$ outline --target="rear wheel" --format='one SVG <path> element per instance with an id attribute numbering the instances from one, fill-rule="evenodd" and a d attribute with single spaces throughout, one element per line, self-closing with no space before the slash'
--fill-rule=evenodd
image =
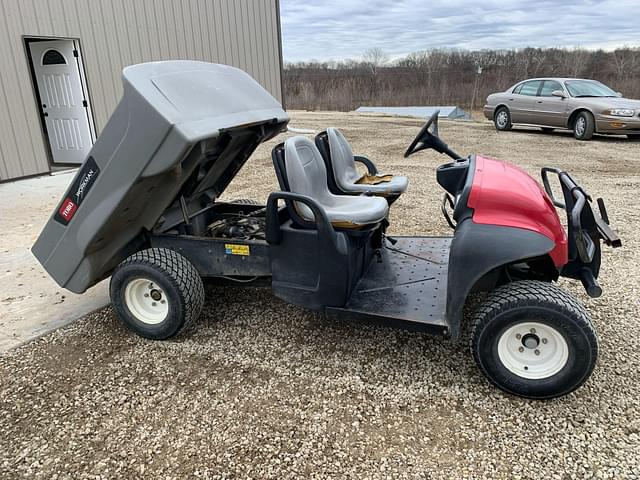
<path id="1" fill-rule="evenodd" d="M 595 128 L 595 121 L 593 116 L 590 112 L 583 111 L 578 114 L 574 122 L 573 129 L 574 133 L 574 137 L 579 140 L 590 140 L 594 134 Z"/>
<path id="2" fill-rule="evenodd" d="M 506 107 L 499 107 L 496 111 L 494 115 L 494 122 L 495 128 L 499 131 L 506 131 L 511 130 L 512 126 L 510 110 Z"/>
<path id="3" fill-rule="evenodd" d="M 533 399 L 553 398 L 570 393 L 582 385 L 589 377 L 596 363 L 598 348 L 597 336 L 585 308 L 573 297 L 554 285 L 539 281 L 519 281 L 500 287 L 490 294 L 474 315 L 472 329 L 472 352 L 479 368 L 489 381 L 506 392 Z"/>
<path id="4" fill-rule="evenodd" d="M 191 326 L 200 315 L 204 301 L 204 289 L 202 281 L 196 269 L 186 258 L 171 249 L 154 248 L 135 253 L 121 263 L 113 273 L 110 284 L 110 293 L 112 305 L 118 316 L 129 329 L 146 338 L 160 340 L 172 337 Z"/>

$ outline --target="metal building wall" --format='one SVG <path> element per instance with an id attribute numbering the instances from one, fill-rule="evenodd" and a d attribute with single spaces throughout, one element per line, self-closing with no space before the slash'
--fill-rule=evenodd
<path id="1" fill-rule="evenodd" d="M 0 180 L 47 172 L 50 168 L 24 44 L 24 37 L 59 37 L 79 39 L 88 84 L 90 100 L 98 134 L 105 124 L 121 95 L 121 71 L 124 66 L 141 62 L 170 59 L 195 59 L 234 65 L 246 71 L 282 102 L 281 61 L 278 0 L 0 0 L 0 130 Z"/>

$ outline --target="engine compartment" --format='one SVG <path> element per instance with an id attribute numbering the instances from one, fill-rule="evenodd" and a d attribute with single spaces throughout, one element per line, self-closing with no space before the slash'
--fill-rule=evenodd
<path id="1" fill-rule="evenodd" d="M 208 225 L 205 237 L 245 240 L 266 240 L 266 221 L 263 209 L 246 214 L 242 212 L 228 214 Z"/>
<path id="2" fill-rule="evenodd" d="M 259 241 L 266 242 L 266 207 L 257 204 L 250 200 L 236 200 L 229 202 L 214 202 L 195 212 L 191 212 L 192 208 L 185 203 L 181 208 L 175 208 L 167 212 L 155 228 L 153 233 L 168 235 L 184 235 L 192 237 L 200 237 L 218 239 L 231 239 L 239 241 Z"/>

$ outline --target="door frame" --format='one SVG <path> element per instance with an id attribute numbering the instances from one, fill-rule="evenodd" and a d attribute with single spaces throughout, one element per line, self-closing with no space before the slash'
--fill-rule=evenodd
<path id="1" fill-rule="evenodd" d="M 80 39 L 73 37 L 58 37 L 44 36 L 22 35 L 23 46 L 25 53 L 31 81 L 31 86 L 35 103 L 36 111 L 40 121 L 41 132 L 50 171 L 56 168 L 78 168 L 80 165 L 67 163 L 55 163 L 51 149 L 49 136 L 41 106 L 42 102 L 39 91 L 34 66 L 33 60 L 29 46 L 30 43 L 48 41 L 54 41 L 63 40 L 75 42 L 75 48 L 78 52 L 78 64 L 80 76 L 80 81 L 83 91 L 83 95 L 87 102 L 87 115 L 89 123 L 89 128 L 93 143 L 97 140 L 94 114 L 93 114 L 91 94 L 88 84 L 84 63 Z"/>

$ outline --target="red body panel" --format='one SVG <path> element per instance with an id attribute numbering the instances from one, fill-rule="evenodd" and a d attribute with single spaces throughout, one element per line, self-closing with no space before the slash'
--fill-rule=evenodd
<path id="1" fill-rule="evenodd" d="M 557 268 L 568 262 L 568 246 L 567 235 L 556 210 L 548 196 L 539 183 L 524 171 L 516 166 L 486 157 L 476 156 L 476 169 L 467 205 L 474 210 L 472 219 L 475 223 L 519 228 L 533 231 L 542 234 L 555 242 L 554 248 L 549 254 Z"/>

